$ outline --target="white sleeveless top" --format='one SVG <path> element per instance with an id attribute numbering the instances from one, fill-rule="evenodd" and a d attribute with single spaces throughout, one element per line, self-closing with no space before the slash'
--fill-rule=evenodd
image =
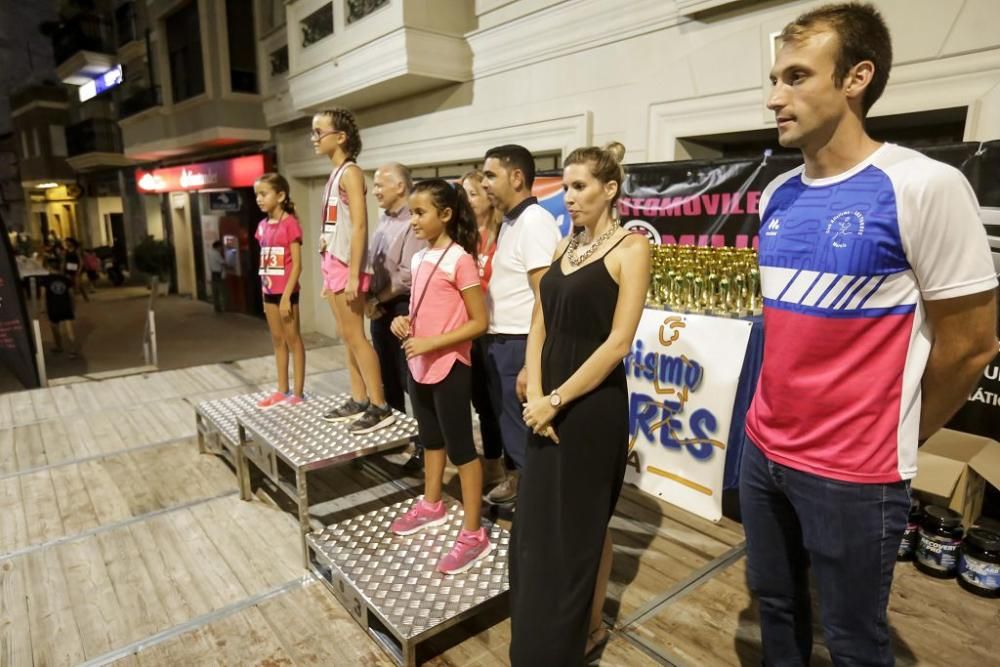
<path id="1" fill-rule="evenodd" d="M 319 247 L 324 249 L 345 264 L 349 265 L 351 257 L 351 245 L 353 229 L 348 203 L 346 201 L 346 193 L 341 186 L 342 176 L 354 161 L 346 161 L 331 174 L 324 191 L 324 200 L 321 208 L 322 214 L 320 242 Z M 371 264 L 366 247 L 362 273 L 372 273 Z"/>

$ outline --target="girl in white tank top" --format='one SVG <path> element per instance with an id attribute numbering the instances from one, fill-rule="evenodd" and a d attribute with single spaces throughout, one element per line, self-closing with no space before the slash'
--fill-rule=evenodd
<path id="1" fill-rule="evenodd" d="M 336 319 L 338 330 L 346 345 L 351 386 L 351 399 L 327 413 L 322 418 L 332 422 L 349 421 L 348 430 L 360 436 L 392 424 L 395 419 L 385 400 L 378 359 L 370 342 L 364 333 L 364 316 L 365 294 L 372 275 L 367 250 L 368 230 L 364 175 L 354 162 L 361 149 L 361 137 L 353 114 L 345 109 L 336 108 L 318 113 L 312 119 L 312 140 L 316 153 L 329 157 L 334 170 L 325 188 L 322 209 L 320 245 L 324 277 L 324 293 Z"/>

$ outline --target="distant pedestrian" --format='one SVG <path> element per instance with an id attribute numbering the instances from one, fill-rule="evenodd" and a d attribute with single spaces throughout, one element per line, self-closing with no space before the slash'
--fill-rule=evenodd
<path id="1" fill-rule="evenodd" d="M 212 244 L 212 249 L 208 254 L 208 263 L 211 276 L 211 289 L 214 307 L 215 312 L 220 314 L 226 311 L 227 294 L 225 281 L 226 273 L 226 264 L 223 245 L 221 241 L 217 240 Z"/>
<path id="2" fill-rule="evenodd" d="M 78 351 L 73 324 L 75 320 L 75 312 L 71 281 L 65 274 L 61 265 L 57 262 L 50 262 L 48 267 L 50 272 L 45 282 L 44 294 L 46 311 L 51 327 L 54 344 L 53 353 L 61 353 L 67 350 L 69 358 L 74 359 L 78 356 Z M 68 344 L 64 347 L 63 340 L 64 334 Z"/>
<path id="3" fill-rule="evenodd" d="M 83 297 L 86 302 L 90 300 L 82 284 L 83 270 L 82 259 L 78 242 L 75 238 L 70 237 L 66 239 L 63 260 L 64 273 L 70 281 L 72 287 Z"/>

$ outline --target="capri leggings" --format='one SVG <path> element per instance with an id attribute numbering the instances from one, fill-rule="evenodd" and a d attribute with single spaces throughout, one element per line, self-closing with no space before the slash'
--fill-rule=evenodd
<path id="1" fill-rule="evenodd" d="M 410 397 L 414 415 L 417 421 L 421 445 L 428 450 L 439 450 L 447 447 L 447 454 L 454 465 L 461 466 L 478 458 L 473 439 L 470 403 L 470 386 L 471 371 L 470 367 L 456 360 L 447 376 L 440 382 L 433 384 L 424 384 L 416 382 L 410 373 L 408 380 Z"/>

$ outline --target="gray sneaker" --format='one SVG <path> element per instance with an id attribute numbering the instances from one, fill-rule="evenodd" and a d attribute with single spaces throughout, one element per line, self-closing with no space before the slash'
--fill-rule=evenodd
<path id="1" fill-rule="evenodd" d="M 355 435 L 361 435 L 373 432 L 379 429 L 389 426 L 395 422 L 395 417 L 393 414 L 392 408 L 387 405 L 381 408 L 372 404 L 368 406 L 364 413 L 349 425 L 346 430 Z"/>
<path id="2" fill-rule="evenodd" d="M 485 496 L 486 502 L 495 505 L 507 504 L 516 501 L 517 495 L 519 476 L 519 471 L 508 471 L 506 480 L 497 486 Z"/>
<path id="3" fill-rule="evenodd" d="M 328 422 L 340 422 L 356 418 L 362 415 L 369 407 L 369 401 L 362 402 L 356 401 L 352 398 L 341 405 L 333 409 L 322 415 L 322 419 Z"/>

